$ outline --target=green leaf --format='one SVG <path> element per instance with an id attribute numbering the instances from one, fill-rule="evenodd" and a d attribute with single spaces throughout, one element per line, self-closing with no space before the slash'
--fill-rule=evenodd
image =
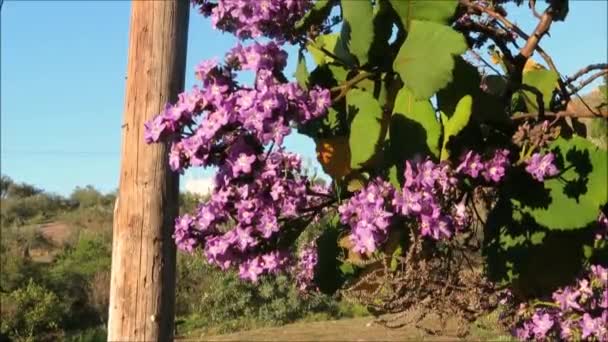
<path id="1" fill-rule="evenodd" d="M 407 87 L 411 89 L 417 99 L 428 99 L 439 90 L 447 85 L 452 79 L 452 70 L 454 66 L 454 56 L 464 53 L 468 48 L 463 35 L 455 31 L 451 27 L 431 22 L 413 20 L 411 24 L 411 30 L 405 42 L 402 46 L 393 64 L 394 70 L 398 72 Z"/>
<path id="2" fill-rule="evenodd" d="M 298 64 L 294 75 L 298 83 L 302 88 L 307 89 L 308 89 L 307 82 L 308 84 L 309 73 L 307 69 L 306 62 L 304 55 L 300 52 L 298 56 Z"/>
<path id="3" fill-rule="evenodd" d="M 335 5 L 336 1 L 334 0 L 317 0 L 314 5 L 295 25 L 295 29 L 298 30 L 305 29 L 312 25 L 318 25 L 325 21 L 329 15 L 333 6 Z"/>
<path id="4" fill-rule="evenodd" d="M 377 151 L 379 142 L 383 140 L 382 131 L 382 124 L 383 112 L 378 102 L 370 93 L 357 89 L 351 89 L 346 96 L 348 112 L 348 117 L 352 119 L 350 128 L 349 145 L 351 153 L 351 168 L 358 169 L 373 158 Z"/>
<path id="5" fill-rule="evenodd" d="M 452 116 L 459 100 L 466 95 L 471 95 L 473 98 L 473 110 L 472 119 L 482 122 L 511 123 L 509 119 L 500 98 L 489 93 L 484 92 L 480 87 L 482 79 L 476 67 L 472 65 L 459 56 L 455 60 L 455 66 L 453 70 L 453 80 L 445 87 L 437 92 L 437 102 L 438 108 L 449 116 Z M 490 83 L 501 83 L 497 80 Z"/>
<path id="6" fill-rule="evenodd" d="M 573 136 L 568 140 L 560 137 L 550 145 L 549 150 L 553 151 L 559 159 L 564 160 L 560 168 L 562 174 L 558 177 L 547 180 L 543 183 L 550 203 L 541 203 L 534 205 L 513 199 L 514 203 L 520 205 L 524 211 L 530 214 L 540 224 L 552 230 L 570 230 L 584 228 L 590 223 L 596 220 L 600 207 L 608 202 L 608 156 L 606 152 L 596 147 L 582 137 Z"/>
<path id="7" fill-rule="evenodd" d="M 473 100 L 470 95 L 466 95 L 459 101 L 455 109 L 454 115 L 445 123 L 444 128 L 444 133 L 443 144 L 441 152 L 441 160 L 446 160 L 449 156 L 449 152 L 447 145 L 451 137 L 455 136 L 463 129 L 464 129 L 469 122 L 471 116 L 472 110 Z"/>
<path id="8" fill-rule="evenodd" d="M 377 66 L 382 70 L 390 70 L 393 62 L 392 58 L 387 58 L 386 52 L 389 48 L 389 42 L 393 32 L 393 27 L 400 18 L 397 18 L 389 0 L 378 0 L 374 8 L 373 25 L 374 32 L 373 35 L 374 36 L 369 51 L 369 63 L 372 65 Z"/>
<path id="9" fill-rule="evenodd" d="M 354 64 L 351 56 L 345 48 L 339 34 L 335 33 L 331 33 L 333 34 L 321 35 L 316 38 L 314 44 L 310 43 L 307 44 L 307 48 L 314 60 L 318 65 L 322 65 L 326 63 L 331 63 L 343 61 L 350 66 Z M 337 61 L 332 57 L 326 54 L 322 49 L 325 49 L 340 59 L 340 61 Z"/>
<path id="10" fill-rule="evenodd" d="M 345 262 L 341 264 L 339 268 L 342 274 L 345 275 L 353 275 L 355 272 L 355 268 L 352 263 L 347 262 Z"/>
<path id="11" fill-rule="evenodd" d="M 598 88 L 599 91 L 603 96 L 604 101 L 608 101 L 608 87 L 605 83 L 604 85 L 600 85 Z"/>
<path id="12" fill-rule="evenodd" d="M 401 185 L 398 174 L 399 174 L 398 169 L 396 166 L 393 166 L 389 168 L 388 173 L 388 179 L 391 184 L 397 189 L 401 189 Z"/>
<path id="13" fill-rule="evenodd" d="M 558 74 L 554 71 L 542 69 L 528 71 L 523 74 L 523 83 L 524 87 L 522 92 L 525 103 L 529 112 L 539 111 L 539 107 L 538 102 L 542 99 L 544 109 L 549 109 L 550 102 L 552 97 L 553 91 L 557 86 Z"/>
<path id="14" fill-rule="evenodd" d="M 398 246 L 395 250 L 392 255 L 390 266 L 390 270 L 394 272 L 397 268 L 399 264 L 399 258 L 401 255 L 403 251 L 401 246 Z"/>
<path id="15" fill-rule="evenodd" d="M 443 0 L 439 1 L 419 0 L 390 0 L 391 4 L 401 19 L 402 23 L 408 32 L 413 20 L 421 20 L 434 22 L 442 24 L 447 24 L 450 18 L 453 16 L 458 5 L 458 0 Z"/>
<path id="16" fill-rule="evenodd" d="M 342 41 L 353 55 L 358 59 L 359 65 L 365 65 L 368 60 L 368 55 L 374 36 L 373 13 L 372 3 L 368 0 L 359 0 L 355 1 L 341 1 L 342 13 L 344 20 L 341 35 Z"/>
<path id="17" fill-rule="evenodd" d="M 393 155 L 400 154 L 403 160 L 412 158 L 415 153 L 420 153 L 431 154 L 438 158 L 439 154 L 439 140 L 442 132 L 441 125 L 436 118 L 434 108 L 429 100 L 416 100 L 414 96 L 410 90 L 405 87 L 398 92 L 395 102 L 391 122 L 390 134 L 391 138 L 391 148 Z"/>

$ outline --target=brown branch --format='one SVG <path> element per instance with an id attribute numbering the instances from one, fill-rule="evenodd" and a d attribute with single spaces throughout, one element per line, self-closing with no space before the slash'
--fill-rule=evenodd
<path id="1" fill-rule="evenodd" d="M 607 70 L 603 70 L 594 74 L 588 78 L 584 80 L 576 87 L 571 88 L 572 90 L 572 94 L 578 93 L 579 91 L 591 83 L 596 79 L 605 75 L 608 75 L 608 68 Z"/>
<path id="2" fill-rule="evenodd" d="M 591 71 L 600 69 L 604 69 L 608 70 L 608 63 L 599 63 L 597 64 L 593 64 L 589 65 L 586 67 L 581 69 L 571 76 L 565 79 L 564 82 L 567 86 L 568 85 L 572 83 L 585 74 Z"/>
<path id="3" fill-rule="evenodd" d="M 590 112 L 584 113 L 575 112 L 567 111 L 561 111 L 559 112 L 544 112 L 544 117 L 551 117 L 560 118 L 565 117 L 588 118 L 608 118 L 608 112 L 599 114 L 589 113 Z M 522 120 L 535 118 L 539 118 L 539 113 L 523 113 L 517 114 L 511 117 L 512 120 Z"/>
<path id="4" fill-rule="evenodd" d="M 479 5 L 468 0 L 459 0 L 460 4 L 476 12 L 481 13 L 485 13 L 489 16 L 496 20 L 508 29 L 514 32 L 518 35 L 524 40 L 528 41 L 532 38 L 516 25 L 506 18 L 499 13 L 490 8 Z M 545 60 L 550 69 L 557 72 L 557 69 L 553 61 L 549 55 L 539 46 L 537 41 L 535 48 L 538 52 L 541 57 Z M 537 31 L 535 29 L 535 34 Z"/>
<path id="5" fill-rule="evenodd" d="M 513 36 L 507 31 L 502 29 L 480 24 L 480 23 L 472 21 L 465 22 L 456 24 L 455 29 L 470 32 L 477 32 L 482 33 L 486 35 L 494 40 L 499 39 L 507 41 L 514 41 Z"/>
<path id="6" fill-rule="evenodd" d="M 553 16 L 551 7 L 549 7 L 542 15 L 539 22 L 532 35 L 526 39 L 526 44 L 520 50 L 520 54 L 527 59 L 531 57 L 534 52 L 537 48 L 539 43 L 543 36 L 547 33 L 550 28 L 553 21 Z"/>
<path id="7" fill-rule="evenodd" d="M 375 73 L 366 71 L 363 71 L 351 79 L 338 86 L 334 87 L 330 89 L 331 92 L 340 91 L 340 93 L 333 100 L 334 103 L 345 97 L 349 90 L 358 83 L 370 77 L 375 75 Z"/>
<path id="8" fill-rule="evenodd" d="M 535 7 L 536 3 L 536 0 L 529 0 L 528 5 L 531 10 L 533 14 L 536 18 L 541 19 L 542 16 L 537 12 Z"/>

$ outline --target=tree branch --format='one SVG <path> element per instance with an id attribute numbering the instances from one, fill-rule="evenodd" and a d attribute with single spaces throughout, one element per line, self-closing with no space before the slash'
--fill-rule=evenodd
<path id="1" fill-rule="evenodd" d="M 581 113 L 566 111 L 561 111 L 559 112 L 544 112 L 544 117 L 553 117 L 558 118 L 565 117 L 588 118 L 608 118 L 608 112 L 606 113 L 597 114 L 586 112 L 588 113 Z M 511 117 L 512 120 L 522 120 L 535 118 L 539 118 L 539 113 L 523 113 L 517 114 Z"/>
<path id="2" fill-rule="evenodd" d="M 375 73 L 366 71 L 363 71 L 351 79 L 338 86 L 334 87 L 330 89 L 331 92 L 340 91 L 337 97 L 333 99 L 333 102 L 336 102 L 345 97 L 349 90 L 355 85 L 363 80 L 375 75 Z"/>
<path id="3" fill-rule="evenodd" d="M 571 94 L 575 94 L 579 92 L 582 89 L 591 83 L 596 79 L 605 75 L 608 75 L 608 68 L 607 70 L 603 70 L 594 74 L 588 78 L 584 80 L 576 87 L 571 87 L 572 91 L 571 90 Z"/>
<path id="4" fill-rule="evenodd" d="M 572 83 L 585 74 L 591 71 L 600 69 L 604 69 L 608 70 L 608 63 L 599 63 L 597 64 L 593 64 L 589 65 L 586 67 L 581 69 L 571 76 L 567 78 L 564 82 L 567 86 L 568 85 Z"/>

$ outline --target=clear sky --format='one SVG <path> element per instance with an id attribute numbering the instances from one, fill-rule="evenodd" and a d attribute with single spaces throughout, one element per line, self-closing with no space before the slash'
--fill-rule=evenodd
<path id="1" fill-rule="evenodd" d="M 5 0 L 0 17 L 0 67 L 1 75 L 0 112 L 1 172 L 17 181 L 24 181 L 61 194 L 68 194 L 75 186 L 91 184 L 103 191 L 111 191 L 117 187 L 119 170 L 120 130 L 123 106 L 128 41 L 130 1 L 17 1 Z M 551 31 L 551 37 L 543 38 L 542 45 L 553 58 L 562 73 L 568 75 L 588 64 L 608 61 L 608 25 L 607 20 L 608 2 L 603 0 L 590 1 L 570 0 L 570 13 L 566 23 L 555 23 Z M 195 82 L 193 75 L 194 66 L 201 60 L 216 56 L 220 57 L 236 42 L 232 37 L 213 30 L 209 21 L 193 10 L 190 17 L 186 88 L 190 88 Z M 289 149 L 301 153 L 310 160 L 314 160 L 314 148 L 306 137 L 291 137 L 286 144 Z M 526 32 L 531 32 L 536 22 L 524 5 L 513 12 L 515 20 Z M 186 178 L 208 177 L 212 171 L 197 170 L 186 175 Z M 294 64 L 292 59 L 288 68 L 289 75 Z"/>

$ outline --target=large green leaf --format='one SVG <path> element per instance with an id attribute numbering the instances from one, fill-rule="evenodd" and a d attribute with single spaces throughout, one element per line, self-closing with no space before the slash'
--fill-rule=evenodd
<path id="1" fill-rule="evenodd" d="M 391 4 L 399 16 L 405 28 L 409 31 L 413 20 L 421 20 L 430 21 L 443 24 L 447 24 L 449 19 L 453 16 L 458 5 L 458 0 L 443 0 L 439 1 L 425 0 L 390 0 Z"/>
<path id="2" fill-rule="evenodd" d="M 487 226 L 484 231 L 484 254 L 486 258 L 488 275 L 491 280 L 500 284 L 508 285 L 518 296 L 529 297 L 536 297 L 545 295 L 552 292 L 557 287 L 571 283 L 573 278 L 581 271 L 585 262 L 599 252 L 591 250 L 585 256 L 585 246 L 593 244 L 595 227 L 590 225 L 587 229 L 563 231 L 549 230 L 539 225 L 527 214 L 522 214 L 512 206 L 508 198 L 502 198 L 491 211 L 486 222 Z"/>
<path id="3" fill-rule="evenodd" d="M 531 70 L 523 74 L 523 97 L 529 112 L 539 111 L 539 100 L 542 101 L 544 109 L 549 109 L 550 102 L 552 97 L 553 91 L 557 86 L 558 74 L 554 71 L 542 69 L 535 70 Z"/>
<path id="4" fill-rule="evenodd" d="M 410 90 L 405 87 L 398 92 L 395 101 L 390 131 L 391 141 L 391 149 L 395 155 L 396 153 L 403 156 L 407 159 L 417 152 L 426 152 L 438 157 L 439 155 L 439 141 L 441 134 L 441 125 L 436 118 L 434 109 L 429 100 L 416 100 L 414 96 Z"/>
<path id="5" fill-rule="evenodd" d="M 389 59 L 386 52 L 389 48 L 389 42 L 393 32 L 393 27 L 399 19 L 396 17 L 395 13 L 388 0 L 380 0 L 375 3 L 373 21 L 374 31 L 374 37 L 369 52 L 369 63 L 374 66 L 378 67 L 382 70 L 386 70 L 390 69 L 393 61 L 390 57 Z"/>
<path id="6" fill-rule="evenodd" d="M 472 111 L 473 100 L 470 95 L 466 95 L 459 101 L 452 116 L 444 125 L 444 133 L 443 144 L 441 152 L 441 160 L 446 160 L 449 156 L 449 151 L 447 147 L 450 138 L 456 135 L 465 128 L 468 123 L 469 123 Z"/>
<path id="7" fill-rule="evenodd" d="M 342 13 L 344 20 L 341 33 L 342 41 L 353 55 L 358 59 L 359 65 L 365 65 L 368 60 L 368 54 L 374 38 L 373 11 L 372 3 L 368 0 L 359 0 L 355 1 L 341 1 Z"/>
<path id="8" fill-rule="evenodd" d="M 471 95 L 473 98 L 473 110 L 472 119 L 483 122 L 510 122 L 501 99 L 495 95 L 492 95 L 495 89 L 488 89 L 488 92 L 484 92 L 480 87 L 482 79 L 476 67 L 467 62 L 460 56 L 455 59 L 455 66 L 453 70 L 453 80 L 445 87 L 437 92 L 437 104 L 439 109 L 445 113 L 448 117 L 452 116 L 459 100 L 466 95 Z M 499 83 L 498 79 L 497 82 L 490 82 L 493 83 Z M 493 88 L 492 83 L 489 87 Z"/>
<path id="9" fill-rule="evenodd" d="M 358 169 L 373 158 L 378 149 L 378 144 L 383 138 L 381 133 L 383 132 L 382 125 L 383 112 L 378 102 L 370 93 L 357 89 L 353 89 L 348 92 L 346 98 L 348 113 L 348 117 L 352 119 L 350 128 L 349 145 L 351 153 L 351 168 Z"/>
<path id="10" fill-rule="evenodd" d="M 405 82 L 407 87 L 411 89 L 417 99 L 428 99 L 439 90 L 447 85 L 452 79 L 452 70 L 454 66 L 454 56 L 464 53 L 468 49 L 463 35 L 455 31 L 451 27 L 431 22 L 413 20 L 411 24 L 411 30 L 405 42 L 402 46 L 393 64 L 394 68 Z"/>
<path id="11" fill-rule="evenodd" d="M 317 0 L 312 8 L 297 22 L 295 26 L 296 30 L 305 29 L 312 25 L 318 25 L 324 22 L 330 14 L 332 7 L 336 4 L 336 0 Z"/>
<path id="12" fill-rule="evenodd" d="M 342 41 L 338 33 L 331 33 L 333 34 L 322 35 L 317 37 L 314 44 L 307 44 L 307 48 L 314 60 L 318 65 L 322 65 L 326 63 L 344 62 L 348 65 L 352 65 L 353 61 L 351 56 L 346 50 Z M 340 59 L 337 61 L 331 56 L 324 52 L 323 49 L 326 50 Z"/>
<path id="13" fill-rule="evenodd" d="M 307 69 L 306 62 L 304 55 L 300 52 L 298 56 L 298 64 L 294 75 L 298 83 L 302 88 L 307 89 L 308 80 L 309 76 L 309 73 Z"/>
<path id="14" fill-rule="evenodd" d="M 573 136 L 568 140 L 560 138 L 550 145 L 549 150 L 553 151 L 559 159 L 563 160 L 563 165 L 559 165 L 563 173 L 559 177 L 548 180 L 544 182 L 546 196 L 543 201 L 538 200 L 531 203 L 529 199 L 514 199 L 513 202 L 521 207 L 523 211 L 528 213 L 540 224 L 552 230 L 564 230 L 581 229 L 596 220 L 600 207 L 608 202 L 608 156 L 606 152 L 596 147 L 590 142 L 578 136 Z"/>

